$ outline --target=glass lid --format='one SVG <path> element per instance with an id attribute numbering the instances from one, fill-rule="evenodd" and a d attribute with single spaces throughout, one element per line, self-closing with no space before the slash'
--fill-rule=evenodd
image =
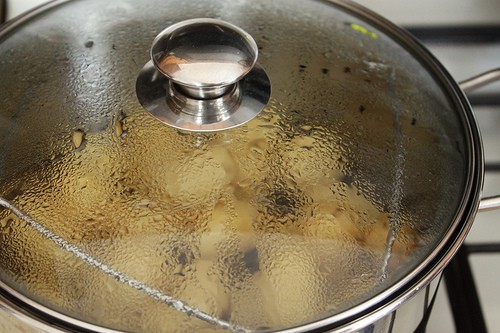
<path id="1" fill-rule="evenodd" d="M 371 306 L 375 297 L 397 295 L 400 282 L 415 274 L 456 229 L 458 212 L 467 195 L 471 148 L 464 115 L 432 67 L 381 24 L 364 20 L 360 14 L 327 1 L 121 0 L 58 1 L 39 15 L 22 19 L 0 33 L 0 243 L 0 275 L 2 289 L 59 319 L 99 331 L 106 329 L 131 332 L 264 331 L 297 327 L 329 318 L 355 317 Z M 188 30 L 177 30 L 181 21 L 209 17 L 209 35 L 200 21 L 189 21 Z M 211 119 L 196 113 L 207 105 L 217 112 Z M 209 76 L 200 74 L 200 67 L 208 68 Z M 189 67 L 193 58 L 204 63 Z M 154 114 L 161 107 L 169 116 Z M 201 118 L 214 125 L 207 130 Z M 238 117 L 239 123 L 226 123 Z"/>

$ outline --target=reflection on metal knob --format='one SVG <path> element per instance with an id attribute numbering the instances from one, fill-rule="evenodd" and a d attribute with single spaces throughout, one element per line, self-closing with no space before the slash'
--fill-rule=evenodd
<path id="1" fill-rule="evenodd" d="M 255 42 L 249 34 L 234 25 L 215 19 L 193 19 L 174 24 L 160 33 L 154 41 L 151 50 L 151 57 L 157 69 L 193 97 L 203 99 L 219 97 L 231 89 L 231 85 L 237 82 L 253 68 L 257 59 L 258 50 Z"/>
<path id="2" fill-rule="evenodd" d="M 215 131 L 239 126 L 254 118 L 266 105 L 270 96 L 270 84 L 268 76 L 260 66 L 256 64 L 258 52 L 257 45 L 251 36 L 241 29 L 229 23 L 214 19 L 191 19 L 173 25 L 164 30 L 155 38 L 151 50 L 151 60 L 143 69 L 139 75 L 136 85 L 137 95 L 144 108 L 161 121 L 176 128 L 192 131 Z"/>

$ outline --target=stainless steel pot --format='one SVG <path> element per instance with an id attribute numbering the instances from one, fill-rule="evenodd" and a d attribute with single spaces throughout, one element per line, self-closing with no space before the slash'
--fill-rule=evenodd
<path id="1" fill-rule="evenodd" d="M 425 325 L 441 272 L 464 240 L 477 211 L 499 207 L 499 198 L 480 198 L 484 172 L 481 139 L 472 111 L 463 92 L 498 78 L 498 69 L 467 81 L 460 88 L 436 60 L 406 32 L 356 4 L 332 1 L 191 1 L 180 5 L 174 1 L 89 1 L 55 1 L 9 23 L 0 31 L 0 114 L 4 120 L 0 128 L 0 196 L 3 258 L 0 263 L 0 321 L 7 331 L 210 331 L 217 329 L 248 331 L 416 332 Z M 154 40 L 150 61 L 147 52 L 155 35 L 173 23 Z"/>

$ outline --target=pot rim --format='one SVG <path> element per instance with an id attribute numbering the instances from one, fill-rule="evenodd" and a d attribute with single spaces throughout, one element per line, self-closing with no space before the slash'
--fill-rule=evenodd
<path id="1" fill-rule="evenodd" d="M 445 235 L 426 259 L 390 287 L 380 292 L 368 300 L 337 314 L 298 326 L 276 331 L 284 333 L 311 331 L 329 331 L 341 333 L 354 332 L 388 315 L 423 289 L 440 274 L 461 246 L 471 227 L 479 206 L 484 177 L 484 159 L 482 142 L 476 119 L 469 102 L 457 83 L 439 61 L 413 36 L 407 31 L 376 13 L 350 0 L 312 0 L 340 8 L 350 14 L 375 27 L 396 41 L 427 69 L 437 83 L 443 88 L 459 116 L 465 131 L 468 154 L 467 172 L 462 199 Z M 95 325 L 58 312 L 31 299 L 14 290 L 0 280 L 0 307 L 6 307 L 10 312 L 33 326 L 63 332 L 67 330 L 81 329 L 105 333 L 124 332 Z M 36 17 L 56 7 L 71 2 L 71 0 L 52 0 L 12 19 L 0 27 L 0 41 L 12 31 Z"/>
<path id="2" fill-rule="evenodd" d="M 484 179 L 484 155 L 482 142 L 477 121 L 467 98 L 458 84 L 435 56 L 412 35 L 407 31 L 376 13 L 360 5 L 349 0 L 315 0 L 339 6 L 355 16 L 383 31 L 388 36 L 392 38 L 408 51 L 433 75 L 434 79 L 445 91 L 460 117 L 466 133 L 468 156 L 467 172 L 462 199 L 451 222 L 446 233 L 428 257 L 397 282 L 389 288 L 382 291 L 367 301 L 334 316 L 300 327 L 301 330 L 330 329 L 335 332 L 341 333 L 354 332 L 389 314 L 423 289 L 439 275 L 457 252 L 470 230 L 479 206 Z M 282 332 L 297 332 L 294 330 L 283 330 Z"/>

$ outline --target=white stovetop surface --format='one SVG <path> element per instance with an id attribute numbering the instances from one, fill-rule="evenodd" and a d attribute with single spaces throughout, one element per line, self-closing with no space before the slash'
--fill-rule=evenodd
<path id="1" fill-rule="evenodd" d="M 445 25 L 500 24 L 500 0 L 356 0 L 361 4 L 371 9 L 398 24 L 408 26 Z M 493 46 L 478 47 L 477 45 L 461 47 L 459 52 L 453 47 L 442 45 L 432 45 L 430 49 L 458 81 L 465 79 L 483 71 L 500 66 L 500 43 Z M 485 254 L 483 255 L 474 255 L 471 260 L 475 279 L 477 284 L 489 332 L 500 332 L 500 285 L 498 277 L 500 276 L 500 254 Z M 483 136 L 486 159 L 492 161 L 500 161 L 500 149 L 498 143 L 500 139 L 500 108 L 478 108 L 476 112 Z M 500 225 L 499 212 L 479 213 L 472 230 L 467 239 L 468 242 L 500 241 Z M 455 332 L 454 326 L 446 295 L 446 291 L 443 286 L 439 292 L 435 307 L 430 320 L 427 333 Z M 7 0 L 8 8 L 8 17 L 12 18 L 33 7 L 47 2 L 47 0 Z M 486 175 L 485 195 L 492 195 L 499 192 L 500 186 L 500 174 L 496 175 Z M 500 91 L 500 85 L 494 85 L 495 91 Z"/>

